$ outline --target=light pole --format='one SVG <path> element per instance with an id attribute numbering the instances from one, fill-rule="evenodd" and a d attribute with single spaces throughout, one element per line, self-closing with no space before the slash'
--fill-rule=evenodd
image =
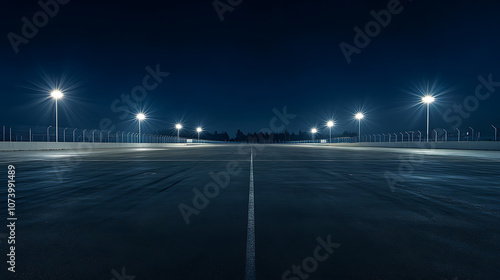
<path id="1" fill-rule="evenodd" d="M 64 130 L 64 134 L 63 132 L 64 136 L 63 135 L 64 142 L 66 142 L 65 137 L 66 139 L 66 131 L 68 128 L 67 126 Z"/>
<path id="2" fill-rule="evenodd" d="M 75 133 L 77 129 L 76 127 L 73 131 L 73 142 L 75 142 Z"/>
<path id="3" fill-rule="evenodd" d="M 427 142 L 429 142 L 429 126 L 430 108 L 430 104 L 434 102 L 435 100 L 436 99 L 432 96 L 428 95 L 423 97 L 422 96 L 422 101 L 427 104 Z"/>
<path id="4" fill-rule="evenodd" d="M 457 127 L 456 129 L 458 133 L 458 142 L 460 142 L 460 135 L 461 133 L 459 129 Z"/>
<path id="5" fill-rule="evenodd" d="M 58 142 L 58 106 L 58 99 L 60 99 L 63 97 L 63 93 L 59 90 L 54 90 L 51 92 L 51 96 L 55 101 L 55 110 L 56 122 L 55 126 L 56 134 L 56 142 Z"/>
<path id="6" fill-rule="evenodd" d="M 312 138 L 313 143 L 314 141 L 314 136 L 317 132 L 317 129 L 316 128 L 312 128 L 311 130 Z"/>
<path id="7" fill-rule="evenodd" d="M 49 126 L 47 129 L 47 142 L 49 142 L 50 137 L 49 133 L 49 129 L 53 126 Z"/>
<path id="8" fill-rule="evenodd" d="M 197 127 L 198 139 L 198 144 L 200 141 L 200 134 L 202 131 L 202 127 Z"/>
<path id="9" fill-rule="evenodd" d="M 180 124 L 176 124 L 176 126 L 175 126 L 178 132 L 177 135 L 177 140 L 179 144 L 180 142 L 180 130 L 182 129 L 182 125 Z"/>
<path id="10" fill-rule="evenodd" d="M 141 121 L 145 120 L 146 118 L 145 114 L 142 113 L 138 113 L 136 116 L 137 121 L 138 119 L 139 133 L 139 143 L 141 143 Z"/>
<path id="11" fill-rule="evenodd" d="M 496 143 L 497 139 L 497 129 L 494 125 L 490 125 L 494 128 L 495 133 L 494 136 L 494 140 Z"/>
<path id="12" fill-rule="evenodd" d="M 357 113 L 355 116 L 356 119 L 358 119 L 359 125 L 358 133 L 359 137 L 357 138 L 359 138 L 358 142 L 361 142 L 361 137 L 360 139 L 361 135 L 360 133 L 361 129 L 361 121 L 364 117 L 364 114 L 362 113 Z"/>
<path id="13" fill-rule="evenodd" d="M 471 136 L 472 136 L 471 140 L 472 138 L 472 141 L 475 141 L 474 137 L 475 139 L 474 130 L 472 127 L 468 127 L 471 129 L 472 133 Z"/>
<path id="14" fill-rule="evenodd" d="M 327 126 L 329 129 L 330 143 L 332 143 L 332 128 L 334 125 L 334 121 L 329 121 L 327 122 Z"/>

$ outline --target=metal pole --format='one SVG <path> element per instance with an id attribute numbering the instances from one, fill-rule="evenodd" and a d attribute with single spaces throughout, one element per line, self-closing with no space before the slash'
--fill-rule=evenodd
<path id="1" fill-rule="evenodd" d="M 141 136 L 141 122 L 139 119 L 139 143 L 141 143 L 141 138 L 140 140 Z"/>
<path id="2" fill-rule="evenodd" d="M 332 129 L 330 126 L 330 143 L 332 143 Z"/>
<path id="3" fill-rule="evenodd" d="M 66 139 L 66 131 L 68 128 L 67 126 L 64 130 L 64 134 L 63 139 L 64 137 L 64 142 L 66 142 L 65 137 Z"/>
<path id="4" fill-rule="evenodd" d="M 471 134 L 472 138 L 471 137 L 472 141 L 475 141 L 474 136 L 475 138 L 474 133 L 474 129 L 472 127 L 468 127 L 472 130 L 472 136 Z"/>
<path id="5" fill-rule="evenodd" d="M 124 132 L 122 132 L 122 140 L 121 138 L 123 144 L 124 142 Z"/>
<path id="6" fill-rule="evenodd" d="M 497 140 L 497 128 L 493 125 L 491 125 L 494 129 L 495 133 L 494 138 L 495 143 Z"/>
<path id="7" fill-rule="evenodd" d="M 57 107 L 58 103 L 57 99 L 55 99 L 56 115 L 56 128 L 55 126 L 56 132 L 56 141 L 54 142 L 58 142 L 58 105 Z"/>
<path id="8" fill-rule="evenodd" d="M 53 126 L 49 126 L 47 129 L 47 142 L 49 142 L 50 137 L 49 133 L 49 129 Z"/>
<path id="9" fill-rule="evenodd" d="M 458 132 L 458 142 L 460 142 L 460 135 L 461 133 L 459 129 L 457 127 L 456 129 Z"/>
<path id="10" fill-rule="evenodd" d="M 437 131 L 436 130 L 432 130 L 435 132 L 435 142 L 439 141 L 437 139 Z"/>
<path id="11" fill-rule="evenodd" d="M 11 126 L 9 129 L 9 142 L 12 142 L 12 135 Z"/>
<path id="12" fill-rule="evenodd" d="M 88 129 L 84 129 L 83 132 L 82 142 L 85 142 L 85 131 Z"/>
<path id="13" fill-rule="evenodd" d="M 443 129 L 443 130 L 445 133 L 445 142 L 447 142 L 447 130 Z"/>
<path id="14" fill-rule="evenodd" d="M 178 129 L 178 133 L 177 138 L 178 143 L 180 143 L 180 137 L 179 134 L 180 136 L 179 132 L 180 134 L 180 129 Z"/>
<path id="15" fill-rule="evenodd" d="M 419 135 L 419 141 L 420 143 L 422 139 L 421 138 L 421 133 L 422 135 L 421 131 L 418 131 Z"/>
<path id="16" fill-rule="evenodd" d="M 429 118 L 430 114 L 429 113 L 430 107 L 430 103 L 427 103 L 427 142 L 429 142 Z"/>
<path id="17" fill-rule="evenodd" d="M 75 133 L 77 129 L 76 127 L 73 132 L 73 142 L 75 142 Z"/>
<path id="18" fill-rule="evenodd" d="M 30 143 L 31 141 L 32 143 L 32 131 L 30 127 L 29 132 Z"/>
<path id="19" fill-rule="evenodd" d="M 359 142 L 361 142 L 361 133 L 360 135 L 361 127 L 361 119 L 359 119 L 359 127 L 358 132 L 359 138 Z"/>
<path id="20" fill-rule="evenodd" d="M 3 142 L 5 142 L 5 126 L 3 126 Z"/>

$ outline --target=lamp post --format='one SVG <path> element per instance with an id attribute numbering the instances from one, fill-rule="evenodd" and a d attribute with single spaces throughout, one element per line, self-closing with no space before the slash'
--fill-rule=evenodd
<path id="1" fill-rule="evenodd" d="M 146 118 L 145 114 L 141 113 L 138 113 L 136 116 L 137 121 L 138 119 L 139 133 L 139 143 L 141 143 L 141 121 L 145 120 Z"/>
<path id="2" fill-rule="evenodd" d="M 359 140 L 358 142 L 361 142 L 361 137 L 360 139 L 361 135 L 360 133 L 361 129 L 361 121 L 364 117 L 364 114 L 362 113 L 357 113 L 355 116 L 356 119 L 358 119 L 359 125 L 358 133 L 359 137 L 358 136 Z"/>
<path id="3" fill-rule="evenodd" d="M 49 129 L 53 126 L 49 126 L 47 129 L 47 142 L 49 142 L 50 137 L 49 133 Z"/>
<path id="4" fill-rule="evenodd" d="M 55 126 L 56 134 L 56 142 L 58 142 L 58 106 L 58 99 L 60 99 L 63 97 L 63 93 L 59 90 L 54 90 L 51 92 L 51 96 L 55 101 L 55 110 L 56 122 Z"/>
<path id="5" fill-rule="evenodd" d="M 202 132 L 202 128 L 201 127 L 197 127 L 197 130 L 196 128 L 198 135 L 198 144 L 200 141 L 200 133 Z"/>
<path id="6" fill-rule="evenodd" d="M 316 128 L 312 128 L 311 130 L 312 138 L 313 143 L 314 141 L 314 136 L 317 132 L 317 129 Z"/>
<path id="7" fill-rule="evenodd" d="M 176 126 L 175 126 L 178 132 L 177 135 L 177 140 L 179 144 L 180 142 L 180 130 L 182 129 L 182 125 L 180 124 L 176 124 Z"/>
<path id="8" fill-rule="evenodd" d="M 332 128 L 334 125 L 334 121 L 329 121 L 327 122 L 327 126 L 329 129 L 330 143 L 332 143 Z"/>
<path id="9" fill-rule="evenodd" d="M 497 129 L 494 125 L 490 125 L 494 128 L 495 133 L 494 131 L 495 134 L 494 135 L 494 140 L 496 143 L 497 139 Z"/>
<path id="10" fill-rule="evenodd" d="M 423 97 L 422 96 L 422 101 L 427 104 L 427 142 L 429 142 L 429 126 L 430 108 L 430 104 L 434 102 L 435 100 L 436 99 L 432 96 L 428 95 Z"/>
<path id="11" fill-rule="evenodd" d="M 75 142 L 75 133 L 77 129 L 76 127 L 73 131 L 73 142 Z"/>

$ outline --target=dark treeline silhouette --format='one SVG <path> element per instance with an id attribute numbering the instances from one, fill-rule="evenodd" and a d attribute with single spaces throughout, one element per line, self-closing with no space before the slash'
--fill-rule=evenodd
<path id="1" fill-rule="evenodd" d="M 216 131 L 212 133 L 204 132 L 201 134 L 200 139 L 205 140 L 236 142 L 268 143 L 279 143 L 291 141 L 298 141 L 311 140 L 312 136 L 310 132 L 304 132 L 300 130 L 298 133 L 286 131 L 282 133 L 267 133 L 260 132 L 248 133 L 244 134 L 241 130 L 237 130 L 236 136 L 234 138 L 230 138 L 227 132 L 218 132 Z M 339 137 L 353 137 L 357 136 L 357 133 L 345 131 L 341 134 L 332 134 L 332 138 Z M 190 133 L 186 131 L 181 131 L 179 137 L 197 139 L 197 133 Z M 329 139 L 329 134 L 327 133 L 315 133 L 315 139 Z M 177 136 L 176 132 L 166 131 L 159 131 L 157 134 Z"/>

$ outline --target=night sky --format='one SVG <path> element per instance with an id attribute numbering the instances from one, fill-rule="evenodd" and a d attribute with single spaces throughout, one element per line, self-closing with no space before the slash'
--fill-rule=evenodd
<path id="1" fill-rule="evenodd" d="M 225 131 L 234 136 L 237 129 L 254 132 L 269 127 L 270 120 L 274 117 L 273 108 L 281 110 L 286 105 L 288 113 L 298 115 L 285 128 L 290 131 L 308 130 L 313 126 L 323 127 L 330 117 L 337 121 L 336 131 L 358 130 L 353 115 L 360 109 L 367 115 L 362 127 L 365 133 L 382 133 L 425 129 L 425 110 L 419 103 L 423 92 L 432 91 L 438 101 L 431 107 L 431 128 L 453 129 L 457 126 L 464 130 L 470 126 L 485 134 L 492 134 L 491 124 L 500 126 L 500 86 L 491 86 L 480 89 L 481 99 L 474 97 L 480 76 L 500 82 L 500 22 L 498 1 L 457 1 L 401 0 L 398 14 L 392 14 L 390 23 L 379 32 L 359 54 L 352 54 L 348 63 L 339 45 L 343 42 L 354 46 L 355 26 L 365 30 L 365 25 L 374 19 L 370 12 L 387 9 L 389 1 L 293 1 L 221 0 L 218 5 L 229 5 L 233 11 L 225 11 L 222 22 L 212 1 L 86 1 L 72 0 L 65 4 L 59 4 L 59 11 L 26 43 L 19 43 L 17 55 L 10 41 L 13 35 L 22 36 L 23 16 L 33 23 L 33 15 L 43 8 L 35 1 L 7 0 L 0 5 L 0 26 L 3 36 L 0 46 L 0 76 L 2 103 L 0 114 L 1 125 L 17 127 L 54 125 L 54 104 L 48 97 L 50 84 L 62 83 L 65 97 L 60 107 L 60 127 L 100 128 L 103 119 L 109 119 L 117 131 L 136 129 L 130 113 L 122 120 L 122 111 L 115 112 L 120 105 L 145 111 L 149 119 L 143 128 L 148 132 L 163 129 L 172 129 L 176 122 L 182 122 L 190 130 L 201 124 L 208 131 Z M 133 88 L 142 85 L 148 66 L 170 74 L 139 102 L 122 103 L 121 95 L 130 95 Z M 452 105 L 468 103 L 461 118 Z"/>

